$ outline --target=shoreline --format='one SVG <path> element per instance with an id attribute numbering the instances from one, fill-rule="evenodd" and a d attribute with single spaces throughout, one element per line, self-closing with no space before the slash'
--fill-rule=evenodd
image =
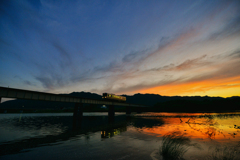
<path id="1" fill-rule="evenodd" d="M 21 109 L 23 110 L 17 109 L 0 109 L 0 114 L 15 113 L 73 113 L 74 111 L 74 109 L 59 110 L 51 109 L 37 109 L 39 110 L 33 109 Z M 140 112 L 134 111 L 131 113 L 135 113 L 137 114 L 153 112 L 158 113 L 204 113 L 202 114 L 207 113 L 232 113 L 240 112 L 240 110 L 230 110 L 212 111 L 188 111 L 190 112 L 182 111 L 161 111 L 157 110 L 159 111 L 146 111 Z M 100 110 L 85 110 L 82 112 L 108 112 L 108 110 L 107 109 L 104 109 Z M 121 112 L 125 113 L 127 111 L 123 110 L 118 110 L 120 109 L 114 111 L 117 112 Z"/>

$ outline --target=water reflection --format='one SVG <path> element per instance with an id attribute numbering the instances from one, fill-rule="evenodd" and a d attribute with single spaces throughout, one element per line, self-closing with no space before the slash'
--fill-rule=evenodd
<path id="1" fill-rule="evenodd" d="M 159 121 L 149 120 L 145 119 L 146 123 L 141 124 L 143 122 L 142 118 L 130 118 L 130 119 L 125 116 L 116 116 L 114 122 L 109 123 L 108 116 L 90 116 L 84 117 L 81 121 L 81 127 L 76 128 L 75 123 L 72 116 L 48 116 L 46 117 L 22 117 L 20 122 L 18 117 L 7 119 L 0 119 L 0 123 L 5 125 L 1 127 L 6 129 L 2 131 L 7 133 L 6 128 L 8 131 L 16 130 L 16 134 L 22 134 L 22 136 L 15 139 L 11 139 L 15 136 L 13 135 L 9 135 L 10 137 L 7 136 L 8 133 L 4 134 L 6 136 L 1 140 L 0 147 L 0 155 L 16 154 L 17 153 L 41 146 L 56 145 L 62 142 L 78 138 L 82 136 L 86 138 L 86 135 L 91 132 L 96 132 L 101 131 L 101 139 L 113 137 L 114 135 L 118 135 L 123 132 L 127 131 L 127 125 L 130 124 L 137 128 L 147 127 L 151 127 L 155 125 L 159 125 Z M 86 139 L 91 139 L 88 135 Z M 23 133 L 28 132 L 27 136 Z"/>
<path id="2" fill-rule="evenodd" d="M 139 114 L 130 116 L 120 115 L 114 117 L 114 121 L 110 123 L 107 115 L 89 116 L 83 116 L 80 127 L 74 127 L 73 119 L 72 115 L 64 115 L 58 116 L 58 114 L 47 116 L 34 116 L 21 114 L 13 117 L 9 116 L 4 118 L 0 117 L 0 156 L 18 154 L 34 155 L 33 150 L 48 150 L 49 146 L 59 152 L 60 157 L 64 157 L 64 154 L 68 153 L 65 158 L 79 159 L 79 157 L 71 157 L 76 154 L 83 159 L 118 159 L 116 157 L 124 159 L 148 159 L 153 150 L 157 150 L 159 157 L 159 146 L 167 145 L 169 149 L 176 144 L 180 147 L 174 151 L 181 153 L 177 158 L 194 159 L 198 159 L 213 158 L 219 156 L 224 152 L 225 154 L 230 153 L 234 155 L 236 160 L 240 155 L 237 149 L 240 141 L 240 114 L 182 114 L 172 115 L 174 114 L 165 115 L 154 113 L 146 113 L 139 115 Z M 217 146 L 225 146 L 232 149 L 228 150 L 223 147 L 217 148 Z M 38 159 L 43 159 L 51 155 L 47 155 Z M 177 137 L 179 143 L 175 142 Z M 196 147 L 198 144 L 199 148 Z M 201 146 L 202 150 L 199 149 Z"/>
<path id="3" fill-rule="evenodd" d="M 196 139 L 208 140 L 229 141 L 229 140 L 238 141 L 240 140 L 240 128 L 238 128 L 238 127 L 240 123 L 240 115 L 238 114 L 225 114 L 205 115 L 207 114 L 199 115 L 194 117 L 193 118 L 191 114 L 188 118 L 185 113 L 183 117 L 161 117 L 165 124 L 159 127 L 156 127 L 152 129 L 147 128 L 143 130 L 146 134 L 157 134 L 160 136 L 166 135 L 170 132 L 180 131 L 181 132 L 187 134 L 187 136 Z"/>
<path id="4" fill-rule="evenodd" d="M 221 146 L 213 147 L 209 147 L 209 154 L 206 158 L 206 160 L 236 160 L 240 159 L 239 154 L 240 156 L 240 142 L 238 145 L 234 146 Z"/>
<path id="5" fill-rule="evenodd" d="M 136 118 L 137 117 L 131 119 L 131 124 L 135 127 L 141 129 L 147 128 L 150 129 L 155 127 L 162 126 L 164 124 L 164 120 L 162 118 L 144 117 L 138 117 Z"/>
<path id="6" fill-rule="evenodd" d="M 118 135 L 123 132 L 127 131 L 127 126 L 125 126 L 127 125 L 123 126 L 119 128 L 114 128 L 106 130 L 101 131 L 101 137 L 102 139 L 109 138 L 114 137 L 112 136 Z"/>

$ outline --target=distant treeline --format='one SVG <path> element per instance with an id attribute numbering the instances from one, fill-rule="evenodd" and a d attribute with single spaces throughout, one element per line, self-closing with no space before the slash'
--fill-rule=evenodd
<path id="1" fill-rule="evenodd" d="M 194 111 L 192 112 L 199 111 L 215 111 L 236 110 L 240 110 L 240 98 L 238 97 L 232 98 L 221 99 L 205 100 L 201 101 L 193 100 L 177 100 L 160 103 L 155 104 L 155 108 L 161 108 L 161 110 L 166 111 Z"/>
<path id="2" fill-rule="evenodd" d="M 148 111 L 159 112 L 215 112 L 234 111 L 240 111 L 240 97 L 233 97 L 229 98 L 216 99 L 200 100 L 183 100 L 185 99 L 179 100 L 175 100 L 157 103 L 152 107 L 146 108 L 132 108 L 132 111 L 140 111 L 144 112 Z"/>
<path id="3" fill-rule="evenodd" d="M 175 96 L 171 97 L 158 95 L 154 94 L 136 94 L 132 96 L 122 95 L 127 97 L 127 103 L 138 104 L 149 106 L 145 108 L 132 108 L 132 111 L 141 112 L 151 111 L 162 112 L 193 112 L 210 111 L 208 112 L 214 111 L 218 112 L 229 111 L 233 111 L 240 110 L 240 97 L 232 97 L 228 98 L 216 97 L 210 97 L 206 96 L 202 97 L 198 96 L 190 97 L 185 97 Z M 8 114 L 10 112 L 15 112 L 20 110 L 24 110 L 30 112 L 32 111 L 37 112 L 72 112 L 74 107 L 74 103 L 62 102 L 38 101 L 32 100 L 28 100 L 18 99 L 20 100 L 15 100 L 4 102 L 0 104 L 0 112 L 5 112 L 3 111 L 8 110 Z M 102 96 L 97 94 L 86 92 L 74 92 L 69 94 L 64 94 L 67 95 L 85 98 L 98 99 L 102 99 Z M 91 111 L 107 111 L 107 108 L 105 108 L 101 105 L 84 104 L 84 112 Z M 125 107 L 116 106 L 114 111 L 125 111 Z"/>

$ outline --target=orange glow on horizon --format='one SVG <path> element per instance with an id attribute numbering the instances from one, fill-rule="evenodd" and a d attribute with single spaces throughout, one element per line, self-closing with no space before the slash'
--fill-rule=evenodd
<path id="1" fill-rule="evenodd" d="M 182 96 L 218 96 L 223 97 L 240 96 L 240 76 L 236 77 L 234 77 L 222 79 L 214 79 L 199 81 L 191 82 L 173 83 L 146 89 L 135 91 L 138 93 L 149 93 L 158 94 L 166 96 L 177 96 L 175 95 Z"/>

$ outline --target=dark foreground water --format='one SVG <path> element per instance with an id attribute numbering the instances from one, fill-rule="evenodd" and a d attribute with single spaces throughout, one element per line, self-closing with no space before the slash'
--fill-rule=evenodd
<path id="1" fill-rule="evenodd" d="M 167 113 L 150 113 L 136 114 L 129 116 L 118 113 L 115 117 L 114 122 L 109 122 L 107 113 L 85 113 L 82 121 L 81 126 L 74 127 L 72 114 L 68 113 L 44 114 L 0 114 L 0 160 L 12 159 L 23 160 L 32 159 L 38 160 L 49 159 L 83 159 L 123 160 L 128 159 L 149 160 L 166 159 L 175 159 L 179 158 L 199 160 L 222 159 L 226 158 L 231 159 L 240 159 L 240 113 L 215 113 L 209 114 L 195 113 L 191 114 L 183 113 L 179 114 Z"/>

